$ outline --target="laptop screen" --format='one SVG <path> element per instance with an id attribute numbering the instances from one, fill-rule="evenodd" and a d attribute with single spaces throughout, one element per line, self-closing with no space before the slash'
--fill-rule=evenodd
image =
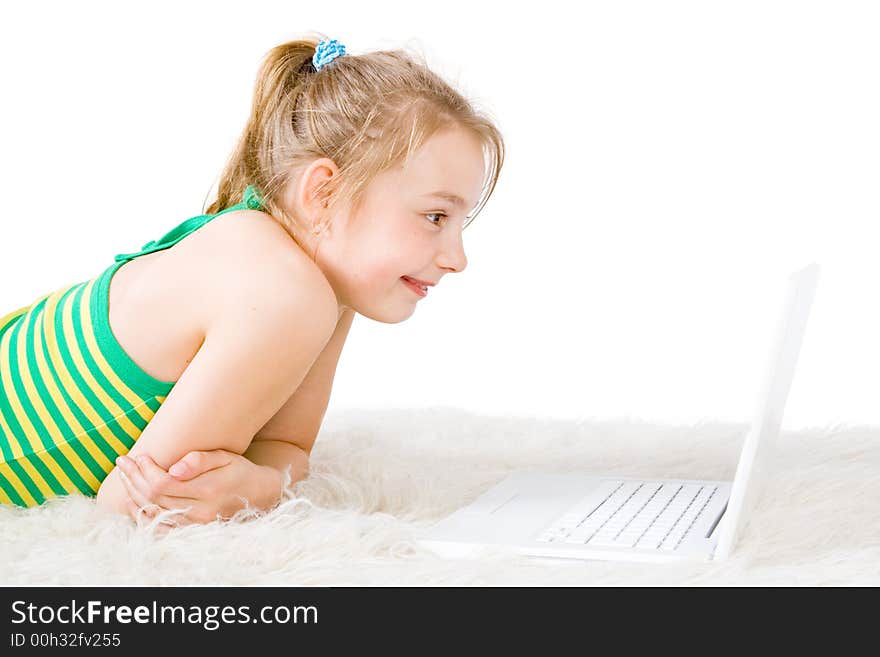
<path id="1" fill-rule="evenodd" d="M 737 535 L 744 526 L 760 493 L 768 466 L 775 457 L 776 443 L 802 343 L 819 276 L 819 264 L 812 264 L 790 275 L 786 292 L 785 303 L 774 333 L 751 427 L 744 441 L 731 492 L 721 524 L 719 537 L 713 558 L 717 560 L 726 558 L 734 546 Z"/>

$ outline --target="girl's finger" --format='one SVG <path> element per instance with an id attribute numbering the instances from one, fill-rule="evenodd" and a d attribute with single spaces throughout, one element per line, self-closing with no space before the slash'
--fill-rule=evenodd
<path id="1" fill-rule="evenodd" d="M 176 513 L 161 521 L 155 526 L 176 527 L 202 522 L 200 513 L 196 508 L 195 501 L 187 498 L 170 498 L 166 496 L 156 496 L 161 500 L 170 500 L 167 504 L 180 506 L 167 506 L 159 504 L 145 496 L 129 478 L 121 467 L 119 474 L 130 498 L 129 511 L 135 519 L 142 517 L 149 521 L 153 520 L 161 511 L 182 509 L 185 513 Z"/>
<path id="2" fill-rule="evenodd" d="M 129 499 L 126 504 L 127 510 L 131 518 L 137 522 L 138 512 L 140 508 L 135 502 Z"/>
<path id="3" fill-rule="evenodd" d="M 144 507 L 150 505 L 150 501 L 129 478 L 123 470 L 119 470 L 119 474 L 120 478 L 128 494 L 131 501 L 139 507 Z"/>
<path id="4" fill-rule="evenodd" d="M 154 488 L 158 486 L 163 493 L 159 495 L 154 495 L 149 499 L 165 508 L 181 508 L 190 504 L 195 500 L 187 494 L 194 484 L 178 480 L 163 469 L 151 458 L 147 455 L 138 455 L 134 461 L 148 487 L 152 484 Z"/>
<path id="5" fill-rule="evenodd" d="M 210 470 L 228 465 L 231 461 L 231 457 L 229 453 L 224 450 L 212 450 L 208 451 L 190 451 L 168 469 L 169 474 L 179 481 L 185 481 L 196 477 Z"/>
<path id="6" fill-rule="evenodd" d="M 154 507 L 141 507 L 130 500 L 128 504 L 129 511 L 137 526 L 139 527 L 143 526 L 152 521 L 154 514 L 155 516 Z"/>
<path id="7" fill-rule="evenodd" d="M 143 473 L 134 460 L 125 456 L 121 456 L 116 459 L 116 464 L 122 475 L 124 475 L 123 481 L 127 481 L 128 487 L 138 492 L 137 496 L 131 495 L 134 500 L 142 505 L 144 500 L 152 501 L 149 494 L 149 486 L 145 478 Z"/>
<path id="8" fill-rule="evenodd" d="M 143 505 L 145 501 L 166 509 L 174 509 L 184 507 L 189 502 L 188 498 L 183 498 L 168 494 L 159 494 L 151 492 L 158 486 L 166 489 L 184 484 L 176 481 L 147 456 L 141 455 L 135 459 L 125 456 L 119 457 L 117 461 L 121 471 L 127 474 L 131 486 L 138 491 L 138 497 L 133 497 L 138 503 Z"/>
<path id="9" fill-rule="evenodd" d="M 120 471 L 120 478 L 126 488 L 129 498 L 127 505 L 129 513 L 139 526 L 142 520 L 147 521 L 151 521 L 161 509 L 156 505 L 144 499 L 140 492 L 135 489 L 130 482 L 124 472 Z"/>

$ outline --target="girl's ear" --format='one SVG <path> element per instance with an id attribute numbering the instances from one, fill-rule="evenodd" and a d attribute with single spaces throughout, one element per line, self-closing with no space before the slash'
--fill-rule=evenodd
<path id="1" fill-rule="evenodd" d="M 320 212 L 328 207 L 329 195 L 328 183 L 333 177 L 338 175 L 338 167 L 330 158 L 318 158 L 310 163 L 302 172 L 297 190 L 296 201 L 306 221 L 313 226 L 320 221 Z"/>

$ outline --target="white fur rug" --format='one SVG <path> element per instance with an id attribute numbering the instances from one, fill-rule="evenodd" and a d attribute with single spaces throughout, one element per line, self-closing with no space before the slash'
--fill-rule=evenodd
<path id="1" fill-rule="evenodd" d="M 746 426 L 714 423 L 680 427 L 658 426 L 634 420 L 584 422 L 480 416 L 449 408 L 329 412 L 312 455 L 312 476 L 288 490 L 288 498 L 271 512 L 239 521 L 188 526 L 162 536 L 97 507 L 91 497 L 61 497 L 33 510 L 0 505 L 0 585 L 254 585 L 259 586 L 636 585 L 879 585 L 880 577 L 880 427 L 843 427 L 782 433 L 779 443 L 780 464 L 730 560 L 717 564 L 638 564 L 592 561 L 536 563 L 524 557 L 497 555 L 478 560 L 445 560 L 414 544 L 415 533 L 473 499 L 510 471 L 522 469 L 595 472 L 648 477 L 732 479 Z"/>

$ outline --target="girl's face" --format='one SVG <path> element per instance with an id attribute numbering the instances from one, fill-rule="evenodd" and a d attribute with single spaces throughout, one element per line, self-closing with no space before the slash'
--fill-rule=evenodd
<path id="1" fill-rule="evenodd" d="M 464 271 L 467 262 L 462 240 L 463 222 L 479 201 L 484 177 L 484 163 L 481 145 L 475 136 L 460 129 L 450 129 L 436 134 L 414 153 L 408 165 L 385 171 L 371 183 L 356 214 L 335 217 L 318 244 L 315 261 L 324 273 L 336 293 L 341 312 L 345 306 L 378 322 L 395 323 L 405 320 L 413 313 L 417 302 L 428 299 L 414 292 L 403 280 L 405 276 L 437 284 L 446 274 Z M 460 198 L 459 202 L 434 194 L 438 192 Z"/>

